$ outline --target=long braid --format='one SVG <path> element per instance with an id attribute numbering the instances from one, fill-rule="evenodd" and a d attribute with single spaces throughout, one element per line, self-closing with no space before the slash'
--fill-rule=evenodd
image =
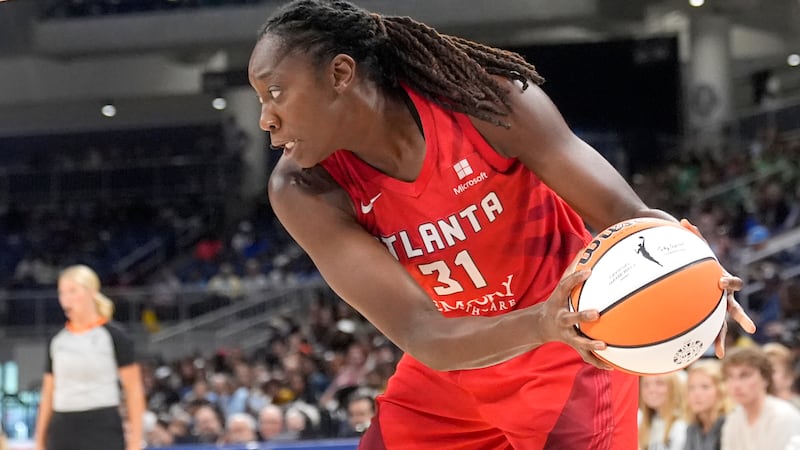
<path id="1" fill-rule="evenodd" d="M 522 82 L 525 89 L 529 81 L 540 85 L 544 81 L 534 67 L 518 54 L 484 45 L 458 37 L 441 34 L 431 27 L 407 17 L 373 15 L 345 0 L 297 0 L 284 6 L 262 26 L 260 35 L 273 34 L 280 36 L 288 50 L 300 50 L 314 56 L 316 63 L 321 63 L 339 53 L 349 54 L 365 68 L 367 77 L 386 90 L 396 89 L 401 81 L 432 101 L 450 109 L 505 127 L 510 126 L 501 119 L 510 112 L 509 93 L 492 76 L 499 75 Z"/>

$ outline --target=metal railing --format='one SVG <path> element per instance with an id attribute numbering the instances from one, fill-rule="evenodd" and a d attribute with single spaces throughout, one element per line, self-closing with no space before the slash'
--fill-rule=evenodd
<path id="1" fill-rule="evenodd" d="M 280 327 L 279 320 L 283 316 L 298 317 L 317 297 L 334 295 L 328 286 L 320 279 L 314 279 L 301 285 L 248 293 L 243 298 L 208 313 L 166 327 L 150 336 L 149 347 L 166 358 L 173 359 L 196 353 L 206 354 L 218 348 L 229 346 L 233 346 L 246 350 L 252 350 L 266 343 Z"/>

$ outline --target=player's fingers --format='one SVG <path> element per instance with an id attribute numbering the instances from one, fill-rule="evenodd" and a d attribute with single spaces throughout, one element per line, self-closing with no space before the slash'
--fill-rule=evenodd
<path id="1" fill-rule="evenodd" d="M 592 271 L 588 270 L 581 270 L 565 276 L 561 279 L 553 294 L 562 299 L 563 306 L 566 306 L 568 301 L 569 294 L 573 288 L 587 279 L 591 272 Z"/>
<path id="2" fill-rule="evenodd" d="M 719 287 L 724 290 L 735 291 L 740 291 L 743 287 L 744 283 L 742 279 L 738 277 L 731 275 L 726 272 L 720 279 L 719 283 Z"/>
<path id="3" fill-rule="evenodd" d="M 564 273 L 566 274 L 570 274 L 574 272 L 576 267 L 583 256 L 583 252 L 578 252 L 568 266 Z"/>
<path id="4" fill-rule="evenodd" d="M 705 241 L 705 239 L 699 229 L 699 228 L 689 222 L 687 219 L 684 218 L 680 220 L 680 224 L 685 228 L 693 233 L 697 236 Z"/>
<path id="5" fill-rule="evenodd" d="M 571 328 L 583 322 L 592 322 L 599 319 L 600 315 L 598 310 L 588 310 L 577 312 L 572 312 L 561 310 L 559 310 L 556 319 L 556 323 L 563 328 Z"/>
<path id="6" fill-rule="evenodd" d="M 605 370 L 612 370 L 613 367 L 601 359 L 596 356 L 592 351 L 580 350 L 579 352 L 584 361 L 598 368 Z"/>
<path id="7" fill-rule="evenodd" d="M 715 341 L 715 353 L 718 359 L 723 359 L 725 352 L 725 342 L 727 331 L 727 323 L 723 321 L 723 325 Z"/>
<path id="8" fill-rule="evenodd" d="M 727 296 L 727 311 L 731 318 L 732 318 L 747 332 L 751 334 L 755 332 L 756 328 L 755 324 L 747 314 L 735 298 L 733 294 L 729 293 Z"/>

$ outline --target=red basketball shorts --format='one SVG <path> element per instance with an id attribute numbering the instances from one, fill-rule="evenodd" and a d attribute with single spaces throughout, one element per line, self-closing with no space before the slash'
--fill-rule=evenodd
<path id="1" fill-rule="evenodd" d="M 637 446 L 637 421 L 638 377 L 617 371 L 603 371 L 585 363 L 574 349 L 560 343 L 549 343 L 504 363 L 481 369 L 441 372 L 430 369 L 407 355 L 400 362 L 383 395 L 378 397 L 378 414 L 360 442 L 359 450 L 435 450 L 453 449 L 466 450 L 514 449 L 519 450 L 581 450 L 635 450 Z"/>

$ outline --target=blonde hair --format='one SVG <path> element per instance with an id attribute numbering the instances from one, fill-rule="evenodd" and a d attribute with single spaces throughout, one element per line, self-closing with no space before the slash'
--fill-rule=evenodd
<path id="1" fill-rule="evenodd" d="M 68 278 L 74 281 L 88 289 L 93 293 L 93 298 L 97 312 L 106 319 L 110 320 L 113 316 L 115 307 L 112 301 L 100 292 L 101 283 L 99 278 L 95 271 L 86 265 L 74 265 L 66 268 L 61 272 L 59 278 Z"/>
<path id="2" fill-rule="evenodd" d="M 667 384 L 667 398 L 664 405 L 663 404 L 659 410 L 655 410 L 644 403 L 640 387 L 639 404 L 639 409 L 642 414 L 642 418 L 639 428 L 639 444 L 640 448 L 647 448 L 650 441 L 651 427 L 654 416 L 659 415 L 665 424 L 664 436 L 661 437 L 662 442 L 667 442 L 672 425 L 681 418 L 681 414 L 684 407 L 684 381 L 683 374 L 678 372 L 673 372 L 667 374 L 647 376 L 641 376 L 640 381 L 647 377 L 659 377 L 664 379 Z"/>
<path id="3" fill-rule="evenodd" d="M 763 345 L 762 348 L 764 352 L 773 364 L 781 365 L 790 375 L 794 370 L 794 356 L 791 349 L 780 343 L 776 342 L 771 342 Z"/>
<path id="4" fill-rule="evenodd" d="M 717 397 L 712 412 L 712 423 L 732 410 L 733 405 L 730 398 L 727 393 L 720 362 L 712 359 L 706 359 L 695 362 L 686 369 L 687 377 L 687 382 L 686 386 L 688 399 L 688 377 L 695 373 L 700 373 L 708 376 L 711 380 L 717 392 Z M 698 416 L 689 409 L 688 404 L 684 407 L 685 413 L 685 418 L 688 424 L 701 424 Z"/>

